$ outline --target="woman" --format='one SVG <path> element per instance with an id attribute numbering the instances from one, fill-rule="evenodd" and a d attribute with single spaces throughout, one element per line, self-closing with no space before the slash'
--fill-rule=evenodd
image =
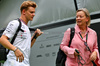
<path id="1" fill-rule="evenodd" d="M 93 63 L 90 61 L 94 61 L 99 59 L 99 55 L 97 43 L 97 35 L 95 31 L 88 27 L 89 25 L 90 27 L 90 16 L 88 10 L 86 8 L 82 8 L 82 9 L 77 10 L 76 15 L 76 21 L 75 30 L 75 34 L 72 40 L 70 47 L 68 47 L 70 38 L 70 28 L 68 29 L 67 30 L 64 34 L 64 36 L 60 46 L 61 50 L 67 55 L 67 59 L 65 63 L 66 66 L 83 66 L 81 65 L 88 66 L 93 66 Z M 76 51 L 77 49 L 79 52 L 78 54 Z M 89 48 L 88 49 L 86 45 L 88 45 Z M 96 63 L 100 63 L 99 61 Z"/>

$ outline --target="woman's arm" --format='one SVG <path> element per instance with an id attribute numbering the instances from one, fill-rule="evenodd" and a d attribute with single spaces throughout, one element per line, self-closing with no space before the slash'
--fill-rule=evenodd
<path id="1" fill-rule="evenodd" d="M 70 39 L 70 29 L 66 29 L 68 30 L 64 33 L 64 35 L 63 39 L 60 45 L 61 50 L 69 57 L 74 58 L 74 56 L 75 48 L 72 48 L 68 47 Z"/>

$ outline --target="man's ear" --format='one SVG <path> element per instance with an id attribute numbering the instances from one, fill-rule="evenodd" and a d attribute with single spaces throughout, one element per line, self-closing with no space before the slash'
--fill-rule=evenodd
<path id="1" fill-rule="evenodd" d="M 23 9 L 22 11 L 22 15 L 23 13 L 25 16 L 25 11 L 27 10 Z"/>

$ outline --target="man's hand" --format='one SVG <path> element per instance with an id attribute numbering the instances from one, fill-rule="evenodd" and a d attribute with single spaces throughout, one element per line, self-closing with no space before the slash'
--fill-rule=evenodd
<path id="1" fill-rule="evenodd" d="M 22 62 L 24 60 L 24 56 L 22 52 L 18 49 L 13 53 L 15 53 L 16 59 L 16 61 Z"/>
<path id="2" fill-rule="evenodd" d="M 42 34 L 44 33 L 39 29 L 36 29 L 35 33 L 36 37 L 36 38 Z"/>

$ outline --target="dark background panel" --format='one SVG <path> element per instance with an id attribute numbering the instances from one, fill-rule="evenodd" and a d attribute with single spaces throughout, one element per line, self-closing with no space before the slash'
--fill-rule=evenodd
<path id="1" fill-rule="evenodd" d="M 90 28 L 94 29 L 97 33 L 98 41 L 98 48 L 100 53 L 100 22 L 92 24 L 91 24 Z"/>

